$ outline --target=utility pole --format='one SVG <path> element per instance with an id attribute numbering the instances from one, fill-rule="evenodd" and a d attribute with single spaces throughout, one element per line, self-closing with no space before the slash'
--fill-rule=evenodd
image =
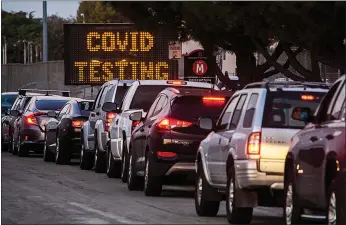
<path id="1" fill-rule="evenodd" d="M 24 49 L 24 64 L 26 64 L 27 60 L 27 49 L 26 40 L 23 41 Z"/>
<path id="2" fill-rule="evenodd" d="M 48 61 L 48 48 L 47 25 L 47 1 L 43 1 L 43 61 L 46 62 Z"/>

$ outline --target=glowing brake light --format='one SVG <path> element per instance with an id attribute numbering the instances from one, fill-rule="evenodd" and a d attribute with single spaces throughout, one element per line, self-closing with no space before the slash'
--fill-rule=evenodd
<path id="1" fill-rule="evenodd" d="M 108 132 L 110 127 L 110 124 L 114 118 L 115 118 L 117 114 L 112 112 L 107 112 L 106 116 L 106 120 L 105 131 Z"/>
<path id="2" fill-rule="evenodd" d="M 29 125 L 33 125 L 38 126 L 38 122 L 36 116 L 44 115 L 46 114 L 42 112 L 39 112 L 31 114 L 27 116 L 26 115 L 25 122 L 25 123 Z"/>
<path id="3" fill-rule="evenodd" d="M 184 81 L 180 81 L 178 80 L 176 81 L 167 81 L 167 84 L 178 85 L 185 85 L 188 83 Z"/>
<path id="4" fill-rule="evenodd" d="M 221 105 L 225 104 L 225 98 L 223 97 L 203 97 L 203 104 L 206 105 Z"/>
<path id="5" fill-rule="evenodd" d="M 314 100 L 319 98 L 317 97 L 315 98 L 314 96 L 310 95 L 302 95 L 301 98 L 303 100 L 309 101 Z"/>
<path id="6" fill-rule="evenodd" d="M 260 151 L 261 137 L 261 132 L 253 132 L 249 137 L 247 147 L 247 154 L 250 155 L 260 155 Z"/>
<path id="7" fill-rule="evenodd" d="M 157 156 L 159 157 L 168 158 L 173 158 L 177 156 L 177 154 L 172 152 L 157 152 Z"/>
<path id="8" fill-rule="evenodd" d="M 157 126 L 161 129 L 170 130 L 177 127 L 188 127 L 192 125 L 192 123 L 190 122 L 179 120 L 169 118 L 165 118 L 160 121 Z"/>
<path id="9" fill-rule="evenodd" d="M 80 126 L 81 128 L 84 122 L 83 121 L 73 120 L 72 122 L 72 126 L 75 127 L 79 128 Z"/>
<path id="10" fill-rule="evenodd" d="M 140 121 L 133 121 L 132 123 L 131 134 L 135 128 L 139 125 Z"/>

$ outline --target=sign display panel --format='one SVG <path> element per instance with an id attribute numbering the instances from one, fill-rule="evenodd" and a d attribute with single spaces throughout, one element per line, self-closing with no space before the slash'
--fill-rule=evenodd
<path id="1" fill-rule="evenodd" d="M 169 41 L 175 38 L 168 34 L 170 33 L 159 27 L 153 32 L 138 29 L 132 24 L 64 24 L 64 44 L 65 85 L 101 85 L 105 82 L 113 79 L 128 80 L 164 80 L 173 79 L 177 68 L 174 64 L 174 60 L 169 60 Z"/>
<path id="2" fill-rule="evenodd" d="M 202 50 L 196 50 L 184 57 L 184 80 L 189 81 L 204 82 L 215 83 L 215 73 L 216 57 L 214 56 L 210 57 L 204 56 L 204 51 Z"/>

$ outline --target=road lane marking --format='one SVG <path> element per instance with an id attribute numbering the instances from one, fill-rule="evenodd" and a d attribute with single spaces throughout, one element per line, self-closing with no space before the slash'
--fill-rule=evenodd
<path id="1" fill-rule="evenodd" d="M 86 211 L 95 213 L 104 217 L 109 218 L 115 220 L 119 223 L 126 224 L 147 224 L 145 223 L 144 223 L 136 221 L 126 219 L 125 217 L 119 216 L 112 214 L 100 211 L 101 210 L 94 209 L 86 205 L 74 202 L 69 202 L 69 204 L 80 208 Z"/>

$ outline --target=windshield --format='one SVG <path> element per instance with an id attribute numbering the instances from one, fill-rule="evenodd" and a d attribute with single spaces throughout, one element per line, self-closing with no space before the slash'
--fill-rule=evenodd
<path id="1" fill-rule="evenodd" d="M 262 127 L 271 128 L 293 128 L 300 129 L 304 128 L 305 124 L 303 121 L 294 120 L 291 116 L 294 108 L 297 107 L 308 107 L 313 112 L 315 111 L 319 104 L 321 100 L 325 94 L 324 92 L 295 92 L 286 91 L 282 92 L 271 92 L 268 96 L 266 101 Z"/>
<path id="2" fill-rule="evenodd" d="M 39 110 L 51 110 L 60 111 L 65 104 L 66 103 L 70 100 L 68 99 L 64 100 L 50 99 L 43 99 L 41 100 L 37 100 L 36 103 L 36 108 Z"/>
<path id="3" fill-rule="evenodd" d="M 16 99 L 18 95 L 19 94 L 2 94 L 1 97 L 1 106 L 8 108 L 8 109 L 11 108 L 11 107 Z"/>
<path id="4" fill-rule="evenodd" d="M 89 117 L 90 112 L 92 109 L 94 102 L 86 101 L 82 101 L 84 102 L 78 102 L 78 103 L 80 110 L 81 116 Z"/>
<path id="5" fill-rule="evenodd" d="M 230 97 L 225 97 L 225 100 L 221 102 L 207 102 L 203 101 L 203 96 L 184 96 L 182 97 L 176 98 L 172 104 L 170 116 L 176 119 L 188 121 L 197 121 L 201 117 L 210 117 L 214 120 L 217 120 L 221 113 L 224 107 L 227 103 Z"/>

